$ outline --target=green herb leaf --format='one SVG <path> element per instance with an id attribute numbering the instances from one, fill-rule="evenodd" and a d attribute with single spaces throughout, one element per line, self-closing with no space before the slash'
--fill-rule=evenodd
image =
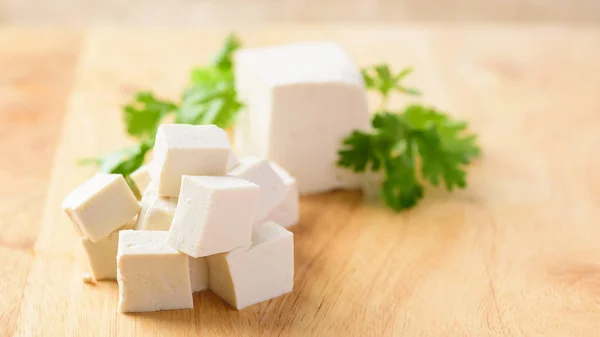
<path id="1" fill-rule="evenodd" d="M 374 89 L 375 87 L 375 80 L 369 73 L 367 69 L 361 69 L 361 72 L 365 86 L 368 89 Z"/>
<path id="2" fill-rule="evenodd" d="M 412 68 L 406 68 L 395 74 L 393 72 L 387 63 L 383 63 L 374 66 L 362 69 L 361 71 L 366 88 L 375 90 L 382 95 L 382 99 L 386 101 L 389 95 L 394 91 L 414 96 L 419 96 L 421 93 L 417 89 L 404 86 L 402 82 L 408 75 L 412 73 Z"/>
<path id="3" fill-rule="evenodd" d="M 234 34 L 230 34 L 227 38 L 222 48 L 216 55 L 213 61 L 213 65 L 215 65 L 217 69 L 224 71 L 232 70 L 233 65 L 233 53 L 241 47 L 241 42 L 239 38 Z"/>
<path id="4" fill-rule="evenodd" d="M 339 166 L 349 168 L 356 172 L 363 172 L 368 168 L 375 172 L 383 170 L 384 178 L 381 191 L 381 195 L 387 205 L 398 211 L 413 207 L 423 196 L 423 185 L 419 182 L 415 164 L 417 153 L 421 160 L 421 175 L 432 184 L 437 186 L 442 179 L 448 191 L 454 188 L 464 188 L 466 184 L 466 174 L 464 166 L 479 154 L 480 150 L 475 141 L 475 137 L 466 133 L 466 123 L 453 120 L 447 115 L 432 108 L 428 108 L 412 104 L 399 114 L 382 111 L 374 116 L 372 120 L 373 130 L 369 133 L 356 130 L 344 139 L 338 161 Z"/>
<path id="5" fill-rule="evenodd" d="M 388 96 L 391 90 L 396 87 L 396 81 L 395 77 L 391 73 L 391 69 L 390 71 L 389 65 L 385 64 L 375 65 L 374 69 L 376 76 L 376 84 L 378 89 L 384 97 Z"/>
<path id="6" fill-rule="evenodd" d="M 466 187 L 466 175 L 465 166 L 481 152 L 476 142 L 476 136 L 468 134 L 466 122 L 453 120 L 447 115 L 434 109 L 418 105 L 410 105 L 400 114 L 386 111 L 386 104 L 391 93 L 396 92 L 412 95 L 421 95 L 418 90 L 404 86 L 401 81 L 413 71 L 410 67 L 394 74 L 389 65 L 384 63 L 361 70 L 366 88 L 377 91 L 382 97 L 382 108 L 372 117 L 372 132 L 367 132 L 355 130 L 343 140 L 342 147 L 338 153 L 338 166 L 348 168 L 360 173 L 369 169 L 374 172 L 383 171 L 384 178 L 381 190 L 381 196 L 388 206 L 398 211 L 413 207 L 423 197 L 424 189 L 419 181 L 416 167 L 417 155 L 420 157 L 422 177 L 437 187 L 442 179 L 447 190 Z"/>
<path id="7" fill-rule="evenodd" d="M 129 175 L 143 165 L 146 153 L 150 150 L 153 144 L 149 141 L 143 141 L 137 144 L 115 151 L 107 153 L 97 158 L 88 158 L 84 159 L 79 162 L 81 165 L 94 164 L 98 166 L 100 171 L 107 173 L 120 174 L 127 176 Z"/>
<path id="8" fill-rule="evenodd" d="M 390 157 L 386 164 L 385 175 L 385 179 L 382 185 L 381 194 L 386 204 L 396 211 L 400 211 L 415 206 L 423 196 L 423 186 L 418 182 L 415 170 L 415 164 L 414 157 L 408 153 L 404 153 L 396 157 Z"/>
<path id="9" fill-rule="evenodd" d="M 88 158 L 81 160 L 80 164 L 95 164 L 103 172 L 123 174 L 126 178 L 143 164 L 146 153 L 154 146 L 154 140 L 157 129 L 166 116 L 175 114 L 175 123 L 202 124 L 214 124 L 223 128 L 231 127 L 235 121 L 242 104 L 237 99 L 234 83 L 233 64 L 233 54 L 241 45 L 240 40 L 233 34 L 228 37 L 210 65 L 193 69 L 190 75 L 190 82 L 182 94 L 180 104 L 156 98 L 154 94 L 148 91 L 138 92 L 132 101 L 123 107 L 123 114 L 127 132 L 131 136 L 140 139 L 140 143 L 123 149 L 105 154 L 97 158 Z"/>
<path id="10" fill-rule="evenodd" d="M 157 129 L 163 117 L 175 110 L 177 107 L 174 103 L 164 100 L 157 99 L 152 92 L 145 92 L 138 92 L 132 102 L 124 106 L 123 110 L 126 127 L 128 134 L 134 137 L 141 138 L 154 138 Z"/>
<path id="11" fill-rule="evenodd" d="M 180 108 L 176 114 L 176 123 L 199 124 L 214 124 L 222 128 L 227 128 L 232 126 L 242 105 L 237 99 L 232 71 L 223 71 L 216 68 L 205 68 L 201 69 L 195 69 L 192 74 L 191 84 L 184 92 Z"/>
<path id="12" fill-rule="evenodd" d="M 408 107 L 405 112 L 405 119 L 412 129 L 416 129 L 414 140 L 422 161 L 422 174 L 431 184 L 438 186 L 441 177 L 447 189 L 451 190 L 456 187 L 462 188 L 466 187 L 466 173 L 463 166 L 469 164 L 472 159 L 479 155 L 480 149 L 476 143 L 476 136 L 466 134 L 467 126 L 466 122 L 452 120 L 446 115 L 432 108 L 413 105 Z"/>
<path id="13" fill-rule="evenodd" d="M 375 138 L 369 134 L 361 131 L 355 130 L 351 135 L 344 139 L 342 148 L 339 152 L 338 166 L 349 168 L 356 172 L 365 172 L 369 167 L 373 171 L 379 170 L 381 162 L 375 146 Z"/>
<path id="14" fill-rule="evenodd" d="M 214 124 L 222 128 L 228 128 L 234 125 L 238 113 L 242 106 L 241 102 L 237 99 L 234 82 L 233 65 L 233 54 L 241 45 L 240 40 L 234 35 L 229 35 L 223 47 L 217 54 L 211 66 L 200 68 L 195 68 L 192 72 L 190 78 L 190 84 L 184 91 L 180 108 L 176 114 L 176 123 L 199 124 Z"/>

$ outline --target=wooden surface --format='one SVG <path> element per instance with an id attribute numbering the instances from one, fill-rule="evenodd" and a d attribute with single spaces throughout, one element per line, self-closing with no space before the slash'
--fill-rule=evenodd
<path id="1" fill-rule="evenodd" d="M 84 285 L 85 258 L 71 225 L 58 207 L 68 192 L 92 173 L 91 169 L 74 166 L 75 160 L 125 144 L 119 107 L 135 90 L 149 87 L 166 96 L 175 96 L 186 79 L 190 66 L 207 61 L 227 32 L 221 29 L 187 31 L 98 29 L 78 34 L 62 31 L 0 29 L 0 305 L 0 336 L 208 336 L 274 334 L 285 336 L 597 336 L 600 326 L 600 117 L 600 27 L 407 27 L 397 26 L 365 27 L 345 26 L 309 27 L 279 26 L 240 31 L 248 46 L 324 38 L 339 41 L 362 66 L 386 59 L 397 67 L 413 65 L 416 70 L 411 83 L 425 91 L 425 100 L 468 120 L 481 137 L 483 157 L 470 168 L 469 189 L 455 194 L 429 189 L 422 204 L 408 212 L 397 215 L 377 204 L 363 203 L 358 192 L 340 192 L 302 198 L 300 223 L 295 229 L 296 275 L 294 293 L 237 312 L 209 292 L 195 296 L 195 310 L 126 315 L 116 314 L 117 284 Z"/>
<path id="2" fill-rule="evenodd" d="M 358 23 L 394 23 L 411 21 L 446 22 L 485 22 L 496 21 L 529 22 L 600 22 L 600 3 L 596 0 L 394 0 L 255 0 L 182 0 L 174 1 L 152 0 L 130 0 L 126 1 L 110 0 L 0 0 L 0 23 L 19 24 L 85 26 L 102 24 L 136 26 L 168 26 L 204 27 L 213 25 L 228 26 L 243 26 L 268 23 L 328 23 L 335 22 Z"/>

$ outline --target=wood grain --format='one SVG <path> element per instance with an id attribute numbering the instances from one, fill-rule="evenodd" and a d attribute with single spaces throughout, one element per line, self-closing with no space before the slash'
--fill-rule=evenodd
<path id="1" fill-rule="evenodd" d="M 11 335 L 15 328 L 28 272 L 33 256 L 32 251 L 39 229 L 56 141 L 61 125 L 66 98 L 71 86 L 75 61 L 78 55 L 79 41 L 78 35 L 63 31 L 47 31 L 20 29 L 0 29 L 0 108 L 0 257 L 2 261 L 0 268 L 0 335 Z"/>
<path id="2" fill-rule="evenodd" d="M 55 155 L 41 227 L 30 224 L 17 231 L 13 225 L 7 231 L 35 241 L 33 255 L 11 248 L 2 273 L 11 270 L 10 281 L 0 278 L 0 308 L 9 307 L 7 335 L 24 336 L 104 335 L 143 336 L 241 335 L 328 336 L 595 336 L 600 326 L 600 245 L 596 244 L 600 235 L 600 160 L 596 153 L 600 143 L 599 64 L 595 56 L 600 54 L 600 27 L 433 27 L 281 26 L 243 30 L 242 37 L 249 47 L 301 40 L 330 39 L 341 42 L 361 66 L 386 59 L 398 67 L 413 65 L 416 70 L 411 82 L 425 91 L 425 100 L 468 120 L 481 137 L 484 154 L 470 169 L 470 189 L 452 194 L 428 187 L 425 200 L 415 209 L 396 215 L 377 203 L 365 202 L 358 192 L 338 192 L 302 198 L 300 223 L 295 229 L 296 272 L 294 293 L 237 312 L 208 292 L 195 296 L 195 310 L 126 315 L 116 314 L 117 285 L 109 282 L 90 287 L 80 280 L 86 263 L 71 226 L 58 207 L 67 193 L 93 172 L 72 164 L 79 158 L 121 146 L 128 141 L 123 134 L 119 106 L 134 90 L 150 87 L 170 98 L 180 90 L 192 65 L 206 62 L 227 32 L 223 30 L 94 30 L 85 35 L 61 135 Z M 13 198 L 4 198 L 0 204 L 8 209 Z M 390 103 L 400 106 L 405 99 L 396 99 Z M 36 209 L 21 209 L 31 215 Z"/>

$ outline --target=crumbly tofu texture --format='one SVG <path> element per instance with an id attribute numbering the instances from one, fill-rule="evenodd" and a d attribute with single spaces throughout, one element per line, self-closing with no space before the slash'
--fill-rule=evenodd
<path id="1" fill-rule="evenodd" d="M 247 180 L 260 186 L 260 198 L 254 223 L 264 222 L 265 218 L 284 200 L 286 193 L 286 187 L 280 176 L 276 173 L 267 160 L 256 158 L 258 157 L 248 157 L 240 159 L 240 165 L 228 172 L 228 175 L 238 177 Z"/>
<path id="2" fill-rule="evenodd" d="M 299 220 L 299 196 L 296 179 L 290 175 L 287 171 L 278 165 L 271 162 L 270 165 L 283 181 L 286 188 L 285 198 L 267 217 L 265 221 L 273 221 L 286 228 L 296 225 Z"/>
<path id="3" fill-rule="evenodd" d="M 207 257 L 209 276 L 209 288 L 216 294 L 232 306 L 239 310 L 251 305 L 274 298 L 292 291 L 294 274 L 294 259 L 293 234 L 274 222 L 267 222 L 254 227 L 251 245 L 228 253 L 214 255 Z"/>
<path id="4" fill-rule="evenodd" d="M 183 176 L 181 192 L 173 221 L 169 231 L 168 242 L 171 246 L 188 255 L 196 258 L 230 251 L 248 244 L 252 234 L 252 225 L 259 199 L 260 191 L 259 186 L 248 181 L 234 177 Z"/>
<path id="5" fill-rule="evenodd" d="M 156 182 L 156 186 L 160 196 L 171 197 L 178 197 L 181 184 L 181 176 L 186 175 L 201 175 L 216 176 L 225 174 L 230 154 L 230 146 L 227 134 L 221 129 L 214 125 L 163 124 L 158 128 L 153 154 L 154 158 L 150 168 L 152 177 Z"/>
<path id="6" fill-rule="evenodd" d="M 125 230 L 120 232 L 117 259 L 117 278 L 119 285 L 119 297 L 118 308 L 119 312 L 142 312 L 193 308 L 192 290 L 190 280 L 189 257 L 167 245 L 166 240 L 168 232 L 164 231 L 147 231 Z"/>
<path id="7" fill-rule="evenodd" d="M 207 265 L 206 258 L 203 257 L 199 258 L 195 258 L 189 257 L 190 278 L 192 291 L 194 293 L 206 290 L 208 289 L 208 269 Z"/>
<path id="8" fill-rule="evenodd" d="M 106 280 L 116 280 L 117 270 L 116 260 L 118 247 L 119 235 L 119 230 L 124 230 L 133 229 L 135 226 L 135 221 L 131 221 L 112 233 L 107 237 L 95 243 L 85 237 L 80 239 L 86 252 L 88 259 L 91 273 L 95 281 Z"/>
<path id="9" fill-rule="evenodd" d="M 147 165 L 143 165 L 135 171 L 130 175 L 131 178 L 134 182 L 139 191 L 140 194 L 143 195 L 150 184 L 151 182 L 151 177 L 149 171 L 149 169 Z"/>
<path id="10" fill-rule="evenodd" d="M 139 216 L 137 226 L 136 228 L 140 230 L 150 230 L 169 231 L 175 212 L 177 205 L 178 199 L 176 198 L 160 197 L 155 189 L 153 189 L 153 185 L 151 185 L 144 194 L 141 201 L 142 209 Z"/>
<path id="11" fill-rule="evenodd" d="M 304 43 L 273 47 L 241 50 L 236 53 L 236 89 L 239 96 L 246 104 L 246 108 L 239 116 L 234 133 L 240 156 L 252 155 L 271 160 L 286 168 L 297 180 L 300 194 L 317 193 L 339 188 L 359 188 L 360 180 L 355 173 L 336 167 L 337 153 L 343 139 L 354 130 L 370 130 L 370 117 L 363 80 L 359 70 L 346 52 L 338 44 L 326 42 Z"/>
<path id="12" fill-rule="evenodd" d="M 62 207 L 74 224 L 79 236 L 88 238 L 91 242 L 98 242 L 136 216 L 140 210 L 140 205 L 124 178 L 119 174 L 112 174 L 98 173 L 71 192 L 63 202 Z"/>

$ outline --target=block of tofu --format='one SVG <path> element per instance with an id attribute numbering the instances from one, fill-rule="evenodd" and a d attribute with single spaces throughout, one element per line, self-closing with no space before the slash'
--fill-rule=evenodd
<path id="1" fill-rule="evenodd" d="M 267 160 L 256 158 L 258 157 L 248 157 L 240 159 L 239 165 L 227 173 L 228 175 L 241 178 L 249 181 L 260 186 L 260 198 L 254 223 L 263 222 L 266 217 L 284 200 L 286 193 L 286 188 L 284 182 L 276 172 L 272 168 Z"/>
<path id="2" fill-rule="evenodd" d="M 190 280 L 189 257 L 174 249 L 166 243 L 168 232 L 163 231 L 124 230 L 119 232 L 119 240 L 117 258 L 117 280 L 119 284 L 119 297 L 118 308 L 119 312 L 141 312 L 193 308 L 192 288 Z"/>
<path id="3" fill-rule="evenodd" d="M 112 174 L 98 173 L 71 192 L 65 199 L 62 204 L 63 209 L 73 222 L 79 236 L 86 237 L 93 242 L 97 242 L 106 237 L 111 233 L 136 216 L 140 210 L 140 205 L 135 196 L 122 175 L 118 174 Z"/>
<path id="4" fill-rule="evenodd" d="M 147 165 L 143 165 L 135 171 L 130 175 L 131 179 L 133 180 L 141 195 L 143 195 L 147 188 L 150 184 L 151 183 L 151 179 L 148 166 Z"/>
<path id="5" fill-rule="evenodd" d="M 206 290 L 208 289 L 208 269 L 207 265 L 206 258 L 203 257 L 199 258 L 195 258 L 189 257 L 190 278 L 192 291 L 194 293 Z"/>
<path id="6" fill-rule="evenodd" d="M 156 182 L 157 189 L 160 196 L 173 197 L 178 197 L 180 188 L 182 175 L 194 175 L 199 176 L 203 175 L 212 176 L 225 175 L 230 153 L 230 146 L 228 137 L 224 130 L 212 125 L 163 124 L 158 128 L 153 155 L 153 160 L 150 166 L 151 176 Z"/>
<path id="7" fill-rule="evenodd" d="M 232 150 L 230 148 L 230 153 L 228 159 L 227 166 L 227 170 L 228 172 L 240 164 L 239 160 Z"/>
<path id="8" fill-rule="evenodd" d="M 250 242 L 252 231 L 252 225 L 260 194 L 260 186 L 236 177 L 188 176 L 183 175 L 181 192 L 167 241 L 172 247 L 188 255 L 196 258 L 229 251 L 246 245 Z"/>
<path id="9" fill-rule="evenodd" d="M 271 162 L 270 164 L 272 168 L 279 176 L 283 180 L 286 190 L 284 200 L 278 205 L 271 212 L 267 217 L 265 221 L 273 221 L 286 228 L 297 224 L 299 220 L 299 195 L 297 187 L 296 179 L 290 175 L 287 171 L 278 165 Z"/>
<path id="10" fill-rule="evenodd" d="M 84 237 L 80 239 L 87 255 L 93 279 L 97 281 L 102 280 L 116 280 L 117 270 L 116 261 L 119 237 L 119 231 L 122 230 L 134 229 L 136 222 L 133 220 L 125 224 L 124 226 L 113 232 L 107 237 L 95 243 Z"/>
<path id="11" fill-rule="evenodd" d="M 241 50 L 236 53 L 235 77 L 238 96 L 247 104 L 239 117 L 234 134 L 235 140 L 240 155 L 245 156 L 251 155 L 269 159 L 286 168 L 297 180 L 300 194 L 316 193 L 339 188 L 358 188 L 360 184 L 354 173 L 336 167 L 337 155 L 342 139 L 356 129 L 367 131 L 370 127 L 370 119 L 363 80 L 360 72 L 346 52 L 338 44 L 327 42 L 293 44 L 274 47 Z"/>
<path id="12" fill-rule="evenodd" d="M 178 200 L 177 198 L 160 197 L 155 189 L 154 190 L 152 184 L 149 189 L 147 189 L 143 196 L 141 201 L 142 209 L 138 218 L 136 229 L 143 230 L 151 230 L 168 231 L 171 225 L 175 212 Z"/>
<path id="13" fill-rule="evenodd" d="M 228 253 L 219 254 L 207 257 L 209 276 L 209 288 L 216 294 L 232 306 L 238 310 L 254 304 L 274 298 L 292 291 L 294 274 L 294 257 L 293 234 L 274 222 L 266 222 L 254 227 L 251 245 Z"/>

